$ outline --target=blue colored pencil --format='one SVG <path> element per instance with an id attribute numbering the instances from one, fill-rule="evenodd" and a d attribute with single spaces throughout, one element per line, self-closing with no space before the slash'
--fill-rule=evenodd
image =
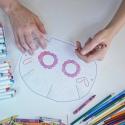
<path id="1" fill-rule="evenodd" d="M 125 97 L 125 90 L 123 91 L 112 98 L 106 102 L 101 105 L 102 106 L 97 107 L 97 109 L 96 109 L 89 114 L 84 120 L 83 118 L 83 122 L 86 121 L 97 114 L 105 109 L 110 106 L 114 103 L 118 101 L 122 98 Z"/>

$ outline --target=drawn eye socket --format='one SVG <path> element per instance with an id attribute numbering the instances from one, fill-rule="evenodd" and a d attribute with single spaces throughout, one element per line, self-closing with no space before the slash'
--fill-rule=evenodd
<path id="1" fill-rule="evenodd" d="M 43 53 L 42 51 L 38 57 L 38 59 L 40 63 L 44 68 L 51 69 L 56 66 L 57 62 L 58 64 L 58 59 L 56 55 L 55 54 L 50 52 L 51 51 L 44 51 Z M 46 58 L 47 57 L 49 58 Z M 50 59 L 50 57 L 51 57 L 51 58 Z M 50 62 L 51 62 L 51 63 L 50 64 Z"/>
<path id="2" fill-rule="evenodd" d="M 72 60 L 68 60 L 64 62 L 62 66 L 62 71 L 66 76 L 71 77 L 76 77 L 80 72 L 80 66 L 76 61 Z M 75 70 L 73 72 L 69 71 L 68 70 L 68 65 L 70 69 L 71 65 L 72 66 L 75 66 Z M 74 67 L 72 67 L 72 68 L 73 68 Z"/>
<path id="3" fill-rule="evenodd" d="M 40 63 L 44 68 L 51 69 L 56 66 L 57 62 L 58 64 L 58 59 L 56 55 L 56 54 L 53 53 L 49 51 L 44 51 L 43 53 L 42 51 L 38 57 L 38 59 Z M 62 71 L 66 76 L 71 77 L 72 77 L 72 78 L 77 76 L 80 72 L 80 66 L 76 61 L 72 60 L 69 60 L 65 61 L 62 65 Z M 69 69 L 76 69 L 74 71 L 70 71 Z M 47 58 L 52 57 L 49 59 Z"/>

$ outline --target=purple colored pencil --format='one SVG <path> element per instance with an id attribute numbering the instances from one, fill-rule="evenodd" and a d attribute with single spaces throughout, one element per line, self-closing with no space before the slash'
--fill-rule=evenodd
<path id="1" fill-rule="evenodd" d="M 95 95 L 92 96 L 87 100 L 79 107 L 73 112 L 73 114 L 77 114 L 80 110 L 81 112 L 81 109 L 87 105 L 89 104 L 87 103 L 89 103 L 97 96 Z"/>
<path id="2" fill-rule="evenodd" d="M 21 122 L 24 123 L 22 122 L 31 123 L 39 123 L 41 121 L 38 119 L 21 119 L 17 118 L 16 120 L 15 118 L 15 122 Z"/>

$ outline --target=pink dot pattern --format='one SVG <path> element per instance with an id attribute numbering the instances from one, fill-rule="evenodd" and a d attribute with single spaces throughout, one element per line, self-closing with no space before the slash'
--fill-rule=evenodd
<path id="1" fill-rule="evenodd" d="M 66 76 L 71 77 L 72 77 L 72 78 L 77 76 L 80 72 L 80 66 L 76 61 L 72 60 L 68 60 L 64 62 L 62 66 L 62 71 Z M 74 64 L 76 67 L 76 71 L 73 73 L 68 73 L 66 70 L 66 66 L 71 64 Z"/>
<path id="2" fill-rule="evenodd" d="M 53 53 L 49 51 L 44 51 L 43 53 L 42 51 L 38 57 L 38 59 L 40 63 L 44 68 L 51 69 L 54 67 L 55 67 L 55 66 L 58 62 L 57 56 Z M 52 64 L 51 65 L 45 64 L 43 59 L 44 57 L 45 56 L 52 56 L 54 60 Z"/>

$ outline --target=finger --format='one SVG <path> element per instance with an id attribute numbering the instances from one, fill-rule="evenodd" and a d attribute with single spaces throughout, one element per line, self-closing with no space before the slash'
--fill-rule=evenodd
<path id="1" fill-rule="evenodd" d="M 36 37 L 37 38 L 35 38 L 38 44 L 44 49 L 45 49 L 47 45 L 46 41 L 44 37 L 41 33 L 41 31 L 40 33 L 38 29 L 35 30 Z"/>
<path id="2" fill-rule="evenodd" d="M 31 49 L 30 48 L 27 43 L 25 37 L 26 36 L 22 33 L 21 33 L 18 35 L 21 46 L 27 51 Z"/>
<path id="3" fill-rule="evenodd" d="M 26 50 L 22 47 L 18 38 L 16 34 L 14 32 L 15 41 L 17 48 L 23 53 L 25 53 Z"/>
<path id="4" fill-rule="evenodd" d="M 84 55 L 85 55 L 94 49 L 98 44 L 99 43 L 97 39 L 95 38 L 91 40 L 91 39 L 88 40 L 86 45 L 85 45 L 81 51 L 81 54 Z"/>
<path id="5" fill-rule="evenodd" d="M 45 28 L 43 24 L 38 17 L 35 18 L 36 24 L 37 26 L 40 31 L 44 34 L 46 34 L 46 32 Z"/>
<path id="6" fill-rule="evenodd" d="M 81 43 L 78 41 L 76 41 L 76 49 L 80 51 L 82 48 Z"/>
<path id="7" fill-rule="evenodd" d="M 85 44 L 86 45 L 90 43 L 92 39 L 93 38 L 89 38 Z"/>
<path id="8" fill-rule="evenodd" d="M 94 50 L 96 51 L 92 53 L 94 54 L 89 54 L 87 57 L 87 58 L 89 61 L 90 62 L 97 60 L 102 60 L 104 58 L 104 54 L 105 52 L 104 51 L 106 50 L 97 50 L 99 51 Z"/>
<path id="9" fill-rule="evenodd" d="M 78 57 L 85 62 L 88 63 L 90 62 L 87 57 L 88 56 L 81 55 L 81 54 L 77 49 L 75 52 Z"/>
<path id="10" fill-rule="evenodd" d="M 30 33 L 25 33 L 25 38 L 27 43 L 29 47 L 32 51 L 33 52 L 38 48 L 37 43 L 34 39 L 32 35 L 32 33 L 28 32 Z"/>

